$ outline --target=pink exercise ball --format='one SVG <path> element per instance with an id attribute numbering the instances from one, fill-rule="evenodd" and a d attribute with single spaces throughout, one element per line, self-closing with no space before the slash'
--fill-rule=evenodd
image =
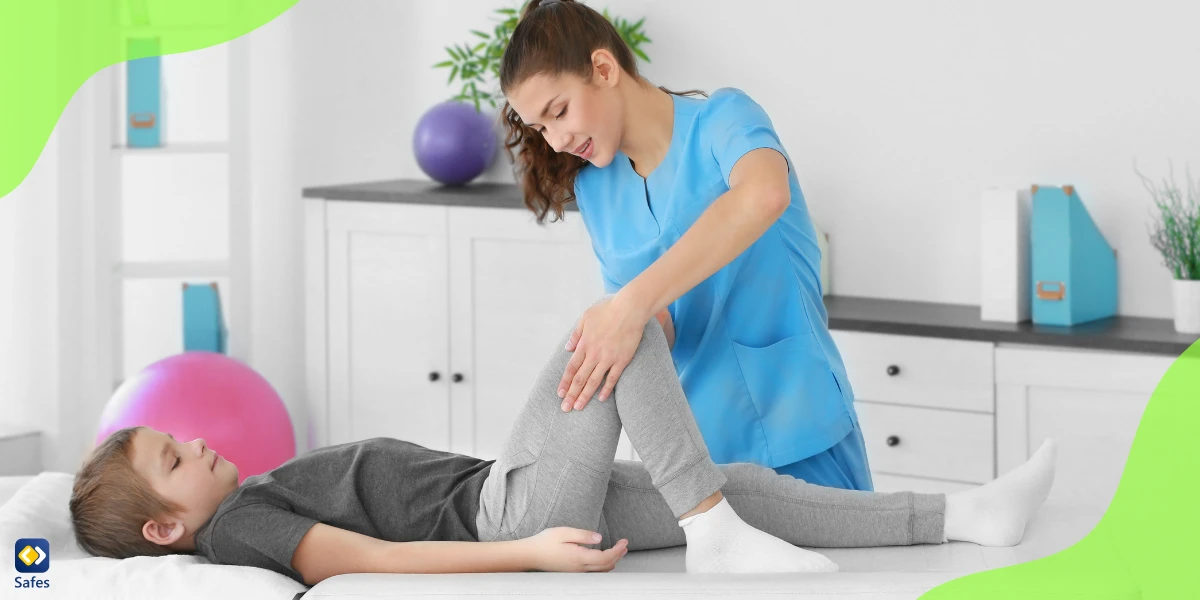
<path id="1" fill-rule="evenodd" d="M 97 444 L 116 431 L 130 426 L 146 426 L 172 435 L 182 443 L 203 437 L 208 446 L 238 468 L 239 484 L 248 477 L 266 472 L 279 466 L 295 455 L 295 440 L 293 428 L 285 406 L 276 392 L 262 376 L 241 362 L 221 354 L 209 352 L 186 352 L 153 363 L 123 383 L 110 399 L 101 416 Z"/>

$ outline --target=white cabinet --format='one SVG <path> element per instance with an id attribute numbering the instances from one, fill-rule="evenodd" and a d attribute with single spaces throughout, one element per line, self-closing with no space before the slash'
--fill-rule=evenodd
<path id="1" fill-rule="evenodd" d="M 831 334 L 843 358 L 852 389 L 876 491 L 901 491 L 951 492 L 994 479 L 994 447 L 993 343 L 836 330 Z"/>
<path id="2" fill-rule="evenodd" d="M 1024 462 L 1048 436 L 1056 439 L 1059 449 L 1056 478 L 1050 499 L 1074 506 L 1106 508 L 1118 484 L 1142 414 L 1157 383 L 1176 358 L 1172 356 L 1066 348 L 997 345 L 993 343 L 835 330 L 833 335 L 844 360 L 852 386 L 876 491 L 952 492 L 986 482 Z"/>
<path id="3" fill-rule="evenodd" d="M 602 283 L 586 232 L 576 212 L 561 222 L 538 226 L 528 212 L 505 208 L 483 208 L 340 201 L 306 200 L 306 237 L 308 402 L 312 418 L 310 447 L 380 436 L 396 437 L 428 447 L 496 459 L 538 373 L 556 344 L 585 309 L 603 295 Z M 627 440 L 623 440 L 621 459 L 631 455 Z"/>
<path id="4" fill-rule="evenodd" d="M 1106 508 L 1118 485 L 1138 424 L 1156 385 L 1176 358 L 1169 356 L 1099 351 L 1001 347 L 996 350 L 998 449 L 998 473 L 1002 474 L 1023 462 L 1048 437 L 1056 438 L 1059 447 L 1056 476 L 1049 498 L 1077 505 Z"/>

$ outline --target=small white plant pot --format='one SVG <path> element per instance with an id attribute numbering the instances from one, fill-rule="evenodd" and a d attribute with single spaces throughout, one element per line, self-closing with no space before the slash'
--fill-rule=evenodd
<path id="1" fill-rule="evenodd" d="M 1200 334 L 1200 280 L 1177 280 L 1173 280 L 1174 323 L 1176 331 L 1180 333 Z"/>

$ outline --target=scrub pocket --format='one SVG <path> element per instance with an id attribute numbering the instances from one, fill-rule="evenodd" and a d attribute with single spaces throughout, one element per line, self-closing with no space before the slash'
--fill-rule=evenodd
<path id="1" fill-rule="evenodd" d="M 811 334 L 803 334 L 785 338 L 765 347 L 750 347 L 730 340 L 751 401 L 760 419 L 773 463 L 777 460 L 792 462 L 824 450 L 843 438 L 853 426 L 844 401 L 842 392 L 828 360 Z"/>

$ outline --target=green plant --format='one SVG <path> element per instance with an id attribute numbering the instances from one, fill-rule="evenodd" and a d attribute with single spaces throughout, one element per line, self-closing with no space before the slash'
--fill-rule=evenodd
<path id="1" fill-rule="evenodd" d="M 1161 189 L 1139 171 L 1134 163 L 1134 169 L 1153 199 L 1155 206 L 1150 232 L 1152 244 L 1163 256 L 1165 265 L 1170 269 L 1175 279 L 1190 280 L 1200 280 L 1200 182 L 1193 182 L 1188 169 L 1187 174 L 1187 201 L 1183 200 L 1183 194 L 1175 183 L 1173 165 L 1170 165 L 1170 179 L 1163 179 Z"/>
<path id="2" fill-rule="evenodd" d="M 503 102 L 503 95 L 494 85 L 498 78 L 501 59 L 518 21 L 518 17 L 528 0 L 524 1 L 519 9 L 502 8 L 495 11 L 500 18 L 490 33 L 477 30 L 469 31 L 477 38 L 464 43 L 446 47 L 450 59 L 434 64 L 434 68 L 450 69 L 447 85 L 452 85 L 456 79 L 461 80 L 461 89 L 452 99 L 473 103 L 477 111 L 481 110 L 481 102 L 488 102 L 494 108 Z M 602 13 L 614 26 L 622 38 L 638 58 L 650 63 L 649 59 L 641 45 L 651 42 L 642 29 L 645 18 L 633 22 L 611 16 L 606 8 Z"/>

